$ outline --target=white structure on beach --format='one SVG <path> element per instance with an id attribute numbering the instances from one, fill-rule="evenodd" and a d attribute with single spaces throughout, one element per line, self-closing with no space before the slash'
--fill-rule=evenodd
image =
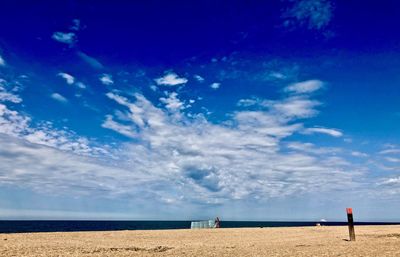
<path id="1" fill-rule="evenodd" d="M 213 220 L 207 220 L 205 221 L 192 221 L 191 224 L 191 229 L 196 229 L 211 228 L 215 228 L 215 221 Z"/>

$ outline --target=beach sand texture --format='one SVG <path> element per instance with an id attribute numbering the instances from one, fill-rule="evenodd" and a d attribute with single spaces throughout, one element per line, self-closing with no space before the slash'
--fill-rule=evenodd
<path id="1" fill-rule="evenodd" d="M 348 227 L 340 227 L 309 227 L 287 228 L 254 228 L 179 230 L 133 231 L 81 232 L 39 233 L 5 234 L 0 234 L 0 256 L 4 257 L 15 256 L 120 256 L 259 256 L 368 256 L 400 256 L 400 226 L 356 226 L 357 242 L 348 242 Z"/>

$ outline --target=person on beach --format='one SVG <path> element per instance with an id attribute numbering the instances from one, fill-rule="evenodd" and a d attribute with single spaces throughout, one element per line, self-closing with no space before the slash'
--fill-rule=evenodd
<path id="1" fill-rule="evenodd" d="M 219 217 L 216 217 L 215 222 L 214 228 L 220 228 L 220 222 Z"/>

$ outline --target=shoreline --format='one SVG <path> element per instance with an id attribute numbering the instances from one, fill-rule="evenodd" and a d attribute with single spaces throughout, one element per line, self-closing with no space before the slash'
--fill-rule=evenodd
<path id="1" fill-rule="evenodd" d="M 169 231 L 173 232 L 186 231 L 201 231 L 224 230 L 240 230 L 273 229 L 296 229 L 319 228 L 331 227 L 333 228 L 342 227 L 348 229 L 348 225 L 323 225 L 318 226 L 280 226 L 252 227 L 231 227 L 209 228 L 183 228 L 161 229 L 130 229 L 108 230 L 80 230 L 58 231 L 41 231 L 19 232 L 0 232 L 0 241 L 1 239 L 1 235 L 9 235 L 34 234 L 42 234 L 65 233 L 104 233 L 135 232 L 165 232 Z M 400 224 L 383 224 L 365 225 L 355 224 L 355 228 L 360 227 L 395 227 L 399 227 L 399 234 L 400 232 Z"/>
<path id="2" fill-rule="evenodd" d="M 169 230 L 190 229 L 191 225 L 191 221 L 153 221 L 149 220 L 145 221 L 133 221 L 87 220 L 4 220 L 0 220 L 0 234 L 7 233 L 22 233 L 45 232 L 57 232 L 90 231 L 94 232 L 115 231 L 155 230 Z M 322 226 L 347 226 L 347 222 L 339 221 L 319 222 L 321 221 L 221 221 L 221 228 L 245 228 L 292 227 L 313 227 L 319 224 Z M 355 226 L 375 226 L 400 225 L 400 223 L 392 222 L 355 222 Z"/>

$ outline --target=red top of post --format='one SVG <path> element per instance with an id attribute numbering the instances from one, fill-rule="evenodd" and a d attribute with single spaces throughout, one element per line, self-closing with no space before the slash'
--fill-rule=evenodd
<path id="1" fill-rule="evenodd" d="M 348 214 L 352 214 L 353 213 L 352 208 L 346 208 L 347 215 Z"/>

